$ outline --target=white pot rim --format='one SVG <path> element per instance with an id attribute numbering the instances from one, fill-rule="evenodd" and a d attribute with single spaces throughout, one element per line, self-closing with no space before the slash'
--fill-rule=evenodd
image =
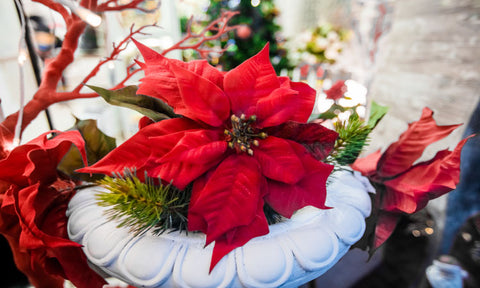
<path id="1" fill-rule="evenodd" d="M 365 230 L 365 219 L 371 212 L 371 203 L 368 193 L 371 189 L 361 177 L 349 171 L 335 172 L 329 179 L 326 204 L 334 209 L 322 210 L 309 206 L 297 211 L 290 219 L 270 226 L 270 232 L 266 235 L 252 239 L 243 246 L 235 249 L 222 259 L 210 273 L 208 273 L 214 243 L 204 248 L 205 238 L 204 233 L 166 232 L 158 236 L 148 232 L 137 237 L 126 228 L 117 228 L 118 222 L 110 221 L 104 213 L 106 208 L 98 206 L 95 196 L 100 187 L 92 187 L 81 190 L 70 201 L 67 214 L 69 218 L 68 231 L 70 239 L 82 245 L 88 260 L 97 268 L 103 272 L 138 287 L 189 287 L 193 288 L 216 287 L 296 287 L 317 277 L 326 272 L 349 250 L 350 246 L 361 238 Z"/>

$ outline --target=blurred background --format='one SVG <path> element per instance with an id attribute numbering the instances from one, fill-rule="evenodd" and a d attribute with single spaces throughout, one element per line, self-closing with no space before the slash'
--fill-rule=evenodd
<path id="1" fill-rule="evenodd" d="M 192 21 L 192 30 L 197 31 L 219 16 L 222 10 L 240 11 L 230 22 L 241 26 L 227 36 L 210 43 L 211 48 L 228 47 L 225 52 L 202 55 L 194 51 L 175 51 L 166 56 L 187 61 L 204 57 L 219 69 L 230 70 L 259 51 L 268 41 L 271 60 L 278 74 L 290 76 L 294 81 L 305 81 L 318 91 L 317 102 L 311 118 L 329 115 L 332 122 L 348 118 L 353 112 L 365 118 L 372 100 L 391 109 L 373 132 L 367 153 L 383 148 L 397 139 L 409 123 L 418 119 L 426 105 L 435 112 L 435 118 L 440 125 L 464 123 L 462 127 L 443 140 L 430 146 L 420 160 L 431 159 L 438 150 L 453 148 L 462 137 L 480 130 L 480 0 L 472 0 L 205 0 L 145 0 L 142 6 L 154 10 L 153 14 L 130 10 L 102 15 L 102 23 L 97 27 L 88 26 L 81 39 L 75 62 L 66 69 L 59 90 L 70 91 L 81 82 L 86 73 L 111 52 L 113 44 L 127 36 L 132 25 L 138 26 L 156 24 L 160 27 L 147 27 L 148 34 L 135 37 L 141 42 L 159 51 L 170 47 L 185 35 L 188 21 Z M 462 161 L 462 178 L 458 190 L 434 201 L 423 214 L 404 220 L 392 240 L 367 263 L 368 255 L 354 249 L 326 274 L 304 287 L 426 287 L 425 269 L 442 255 L 447 254 L 457 259 L 464 270 L 470 272 L 470 280 L 480 266 L 480 220 L 473 218 L 480 209 L 480 155 L 478 138 L 466 146 Z M 29 20 L 30 40 L 34 51 L 25 67 L 25 92 L 27 99 L 36 91 L 44 63 L 57 53 L 65 33 L 65 24 L 60 16 L 31 0 L 16 1 L 0 1 L 1 36 L 0 47 L 0 82 L 1 118 L 19 109 L 19 86 L 18 62 L 20 27 L 18 2 Z M 117 145 L 136 132 L 139 115 L 129 110 L 108 105 L 101 99 L 80 99 L 54 105 L 26 129 L 22 142 L 26 141 L 51 128 L 66 130 L 73 126 L 75 119 L 97 119 L 99 128 L 117 140 Z M 105 65 L 88 84 L 109 88 L 125 77 L 126 67 L 139 55 L 131 44 L 120 56 L 118 60 Z M 4 287 L 21 287 L 27 283 L 13 268 L 3 275 L 8 275 Z M 343 88 L 337 98 L 326 95 L 338 82 Z M 1 259 L 11 259 L 3 242 Z M 130 78 L 129 83 L 136 84 L 141 76 Z"/>

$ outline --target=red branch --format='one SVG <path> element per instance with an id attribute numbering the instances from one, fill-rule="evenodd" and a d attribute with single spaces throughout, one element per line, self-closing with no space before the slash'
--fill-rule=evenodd
<path id="1" fill-rule="evenodd" d="M 187 32 L 184 38 L 169 48 L 164 51 L 160 54 L 165 55 L 169 52 L 175 50 L 183 50 L 192 49 L 198 51 L 202 57 L 209 53 L 215 52 L 219 53 L 223 53 L 227 48 L 227 47 L 219 50 L 215 50 L 210 48 L 202 48 L 204 44 L 210 41 L 215 40 L 219 38 L 226 33 L 227 33 L 238 28 L 238 26 L 227 26 L 230 19 L 240 12 L 227 11 L 223 11 L 221 15 L 217 19 L 213 21 L 198 33 L 193 33 L 191 27 L 193 19 L 191 17 L 187 26 Z M 193 44 L 187 44 L 185 43 L 192 42 L 193 40 Z M 208 36 L 206 35 L 210 32 L 212 35 Z"/>
<path id="2" fill-rule="evenodd" d="M 22 130 L 43 111 L 55 103 L 76 99 L 98 97 L 97 93 L 81 93 L 80 91 L 84 84 L 96 75 L 100 69 L 105 63 L 115 60 L 121 52 L 125 50 L 132 36 L 139 34 L 144 34 L 142 30 L 149 26 L 145 26 L 135 30 L 131 26 L 129 35 L 117 44 L 113 44 L 113 50 L 108 57 L 100 61 L 87 75 L 79 85 L 69 92 L 58 92 L 56 89 L 64 71 L 74 60 L 74 54 L 78 46 L 78 41 L 86 25 L 80 18 L 71 13 L 63 6 L 52 0 L 34 0 L 59 13 L 66 23 L 67 29 L 60 51 L 57 56 L 50 60 L 46 65 L 41 83 L 38 90 L 24 108 L 24 115 L 22 123 Z M 189 24 L 186 36 L 176 44 L 162 52 L 163 56 L 173 50 L 195 49 L 203 56 L 207 53 L 224 51 L 225 48 L 220 51 L 201 47 L 205 43 L 219 38 L 226 33 L 237 28 L 237 26 L 228 26 L 228 21 L 238 12 L 223 12 L 221 16 L 209 24 L 199 33 L 193 33 Z M 119 4 L 119 0 L 109 0 L 99 5 L 96 0 L 81 0 L 80 5 L 97 12 L 112 11 L 118 11 L 126 9 L 138 9 L 144 11 L 139 5 L 143 0 L 133 0 L 125 4 Z M 18 112 L 10 115 L 0 124 L 1 134 L 6 135 L 11 138 L 14 132 L 18 116 Z M 118 89 L 123 87 L 128 80 L 141 69 L 133 69 L 135 63 L 127 67 L 127 76 L 111 89 Z M 207 32 L 213 34 L 207 37 Z M 194 44 L 185 44 L 192 42 Z"/>
<path id="3" fill-rule="evenodd" d="M 129 9 L 134 9 L 148 13 L 153 11 L 157 9 L 159 7 L 158 6 L 153 9 L 149 10 L 138 6 L 145 0 L 132 0 L 131 2 L 124 4 L 120 4 L 119 5 L 118 0 L 109 0 L 99 5 L 98 5 L 97 9 L 95 9 L 96 12 L 117 11 Z"/>

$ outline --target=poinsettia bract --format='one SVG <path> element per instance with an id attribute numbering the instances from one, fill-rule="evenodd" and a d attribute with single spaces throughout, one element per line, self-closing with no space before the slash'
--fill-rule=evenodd
<path id="1" fill-rule="evenodd" d="M 453 151 L 444 150 L 437 153 L 435 157 L 431 160 L 414 164 L 420 157 L 427 146 L 447 136 L 460 125 L 452 125 L 438 126 L 433 118 L 433 111 L 428 108 L 424 108 L 420 120 L 410 124 L 407 130 L 400 136 L 399 140 L 390 145 L 384 153 L 377 151 L 363 158 L 359 158 L 351 167 L 369 178 L 371 182 L 377 185 L 378 189 L 376 206 L 379 211 L 373 248 L 377 248 L 390 236 L 394 229 L 401 213 L 414 213 L 424 208 L 430 200 L 438 197 L 456 188 L 460 174 L 460 157 L 462 148 L 468 138 L 460 141 Z"/>
<path id="2" fill-rule="evenodd" d="M 158 177 L 182 189 L 193 182 L 193 190 L 188 214 L 189 230 L 198 230 L 207 234 L 207 244 L 215 242 L 211 268 L 225 255 L 255 237 L 268 233 L 268 227 L 263 208 L 264 201 L 285 217 L 291 217 L 296 210 L 308 205 L 325 209 L 326 181 L 334 166 L 320 162 L 333 148 L 337 133 L 317 124 L 306 123 L 313 109 L 316 92 L 306 84 L 293 82 L 286 77 L 277 77 L 269 59 L 268 45 L 259 53 L 229 72 L 222 72 L 202 60 L 187 63 L 166 58 L 140 43 L 136 43 L 146 62 L 140 64 L 145 74 L 137 93 L 160 99 L 172 107 L 175 113 L 184 117 L 164 120 L 145 126 L 135 135 L 94 165 L 80 170 L 80 172 L 109 174 L 113 172 L 122 173 L 125 168 L 135 168 L 138 176 L 146 172 L 149 177 Z"/>

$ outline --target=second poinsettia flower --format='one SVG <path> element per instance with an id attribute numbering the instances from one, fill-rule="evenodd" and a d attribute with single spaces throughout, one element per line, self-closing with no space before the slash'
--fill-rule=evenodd
<path id="1" fill-rule="evenodd" d="M 374 248 L 382 244 L 391 234 L 401 213 L 414 213 L 424 208 L 429 200 L 439 197 L 456 188 L 460 174 L 460 158 L 462 148 L 468 138 L 460 141 L 453 151 L 444 150 L 437 153 L 431 160 L 414 164 L 421 156 L 425 148 L 432 143 L 444 138 L 461 125 L 454 125 L 438 126 L 433 118 L 433 111 L 425 107 L 419 121 L 411 123 L 406 131 L 400 136 L 399 140 L 390 145 L 384 153 L 378 151 L 363 158 L 359 158 L 352 164 L 352 168 L 368 177 L 373 184 L 377 186 L 376 207 L 379 209 Z"/>

